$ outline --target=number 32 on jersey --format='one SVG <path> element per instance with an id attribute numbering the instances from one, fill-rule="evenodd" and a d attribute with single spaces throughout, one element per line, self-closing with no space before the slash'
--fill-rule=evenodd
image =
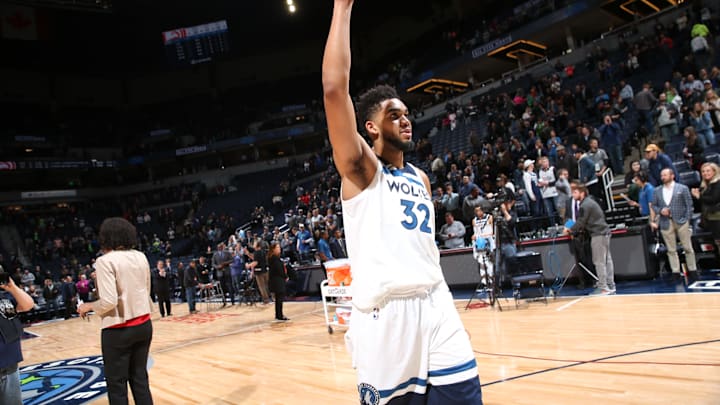
<path id="1" fill-rule="evenodd" d="M 416 203 L 413 201 L 402 199 L 399 201 L 404 209 L 403 213 L 406 217 L 405 221 L 400 221 L 403 227 L 409 230 L 413 230 L 419 226 L 420 231 L 431 235 L 432 231 L 429 225 L 430 217 L 430 208 L 424 203 Z"/>

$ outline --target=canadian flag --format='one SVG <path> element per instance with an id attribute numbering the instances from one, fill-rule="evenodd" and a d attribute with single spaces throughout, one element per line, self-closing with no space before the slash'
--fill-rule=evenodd
<path id="1" fill-rule="evenodd" d="M 7 4 L 0 6 L 0 15 L 2 19 L 0 21 L 0 26 L 2 37 L 6 39 L 33 40 L 38 40 L 38 23 L 35 9 L 28 7 Z"/>

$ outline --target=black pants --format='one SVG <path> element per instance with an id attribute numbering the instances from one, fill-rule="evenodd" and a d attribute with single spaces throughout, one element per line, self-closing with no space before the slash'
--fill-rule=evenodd
<path id="1" fill-rule="evenodd" d="M 165 292 L 157 292 L 157 300 L 159 307 L 160 314 L 164 317 L 167 312 L 167 316 L 172 315 L 170 295 L 169 291 Z"/>
<path id="2" fill-rule="evenodd" d="M 278 292 L 274 292 L 275 304 L 275 318 L 279 320 L 283 319 L 284 318 L 283 311 L 283 303 L 285 296 L 285 290 Z"/>
<path id="3" fill-rule="evenodd" d="M 226 295 L 229 295 L 232 304 L 234 304 L 236 290 L 235 292 L 230 274 L 224 274 L 220 279 L 220 284 L 223 292 L 222 297 L 222 301 L 224 305 L 226 302 Z"/>
<path id="4" fill-rule="evenodd" d="M 74 297 L 73 299 L 67 300 L 65 302 L 65 311 L 64 318 L 66 319 L 70 319 L 77 311 L 77 301 Z"/>
<path id="5" fill-rule="evenodd" d="M 147 364 L 149 349 L 152 339 L 153 330 L 151 320 L 140 325 L 126 328 L 108 329 L 102 329 L 101 342 L 105 374 L 108 392 L 109 405 L 124 405 L 128 403 L 127 383 L 131 387 L 134 400 L 136 405 L 149 405 L 153 403 L 148 381 Z"/>

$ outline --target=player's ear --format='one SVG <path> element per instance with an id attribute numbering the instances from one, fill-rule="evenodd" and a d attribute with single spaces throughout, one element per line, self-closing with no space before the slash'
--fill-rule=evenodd
<path id="1" fill-rule="evenodd" d="M 379 127 L 372 120 L 368 120 L 367 122 L 366 120 L 364 127 L 366 131 L 366 132 L 371 140 L 374 141 L 379 137 Z"/>

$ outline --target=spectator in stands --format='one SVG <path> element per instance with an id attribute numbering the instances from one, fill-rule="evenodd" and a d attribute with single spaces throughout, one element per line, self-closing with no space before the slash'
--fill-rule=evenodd
<path id="1" fill-rule="evenodd" d="M 555 187 L 558 195 L 556 201 L 557 214 L 560 219 L 566 219 L 566 206 L 568 201 L 571 197 L 571 192 L 569 180 L 569 174 L 567 169 L 558 169 L 557 171 L 558 177 L 555 183 Z"/>
<path id="2" fill-rule="evenodd" d="M 84 302 L 90 302 L 89 295 L 91 290 L 90 287 L 90 283 L 87 278 L 86 274 L 82 273 L 79 275 L 79 279 L 76 283 L 76 288 L 79 298 Z"/>
<path id="3" fill-rule="evenodd" d="M 154 290 L 157 300 L 161 317 L 172 316 L 172 309 L 170 297 L 171 296 L 170 279 L 170 275 L 163 260 L 157 260 L 156 267 L 152 271 L 152 287 Z"/>
<path id="4" fill-rule="evenodd" d="M 604 124 L 598 129 L 602 137 L 603 147 L 607 154 L 614 174 L 623 174 L 624 172 L 623 142 L 622 137 L 622 131 L 618 123 L 614 122 L 612 117 L 609 115 L 604 116 Z"/>
<path id="5" fill-rule="evenodd" d="M 445 215 L 445 223 L 441 228 L 438 234 L 438 239 L 443 242 L 443 246 L 448 249 L 460 248 L 464 246 L 465 226 L 459 221 L 455 220 L 453 214 L 448 211 Z"/>
<path id="6" fill-rule="evenodd" d="M 564 169 L 568 171 L 569 179 L 576 179 L 578 176 L 578 165 L 576 160 L 573 154 L 567 153 L 566 147 L 563 145 L 559 145 L 557 148 L 557 156 L 556 160 L 555 167 L 558 170 Z"/>
<path id="7" fill-rule="evenodd" d="M 633 200 L 627 201 L 630 206 L 638 208 L 641 216 L 650 216 L 650 204 L 653 198 L 655 188 L 648 182 L 648 177 L 646 173 L 642 171 L 640 171 L 634 174 L 633 179 L 635 185 L 638 190 L 638 201 Z"/>
<path id="8" fill-rule="evenodd" d="M 524 171 L 523 174 L 523 184 L 525 192 L 530 201 L 529 200 L 531 215 L 534 217 L 539 217 L 543 213 L 542 202 L 543 204 L 542 194 L 538 185 L 538 177 L 534 170 L 535 169 L 534 160 L 526 159 L 523 164 Z"/>
<path id="9" fill-rule="evenodd" d="M 556 206 L 557 202 L 558 193 L 555 186 L 556 180 L 555 168 L 551 166 L 547 157 L 542 157 L 538 159 L 540 167 L 537 175 L 538 177 L 538 186 L 540 187 L 543 204 L 546 214 L 550 219 L 551 224 L 555 224 L 558 219 Z"/>
<path id="10" fill-rule="evenodd" d="M 336 229 L 333 236 L 330 240 L 330 247 L 333 257 L 337 259 L 340 258 L 348 258 L 345 242 L 344 235 L 340 229 Z"/>
<path id="11" fill-rule="evenodd" d="M 645 149 L 645 157 L 648 161 L 648 178 L 650 183 L 655 187 L 657 187 L 662 184 L 661 179 L 661 170 L 668 168 L 673 172 L 673 179 L 680 177 L 669 156 L 661 152 L 659 147 L 655 144 L 648 144 Z"/>
<path id="12" fill-rule="evenodd" d="M 18 371 L 18 364 L 23 361 L 21 346 L 21 341 L 23 334 L 23 328 L 18 313 L 30 311 L 35 306 L 32 298 L 21 288 L 17 286 L 12 278 L 8 277 L 7 282 L 0 283 L 0 331 L 3 331 L 0 335 L 0 371 L 0 403 L 10 405 L 22 405 L 22 394 Z M 0 266 L 0 272 L 4 277 L 8 276 Z"/>
<path id="13" fill-rule="evenodd" d="M 192 314 L 197 312 L 196 308 L 195 299 L 199 282 L 199 278 L 197 262 L 196 260 L 191 260 L 187 268 L 184 273 L 183 278 L 183 283 L 185 287 L 185 291 L 187 303 L 188 303 L 189 313 Z"/>
<path id="14" fill-rule="evenodd" d="M 577 148 L 580 148 L 585 150 L 589 149 L 589 143 L 591 138 L 592 140 L 592 135 L 590 129 L 585 125 L 579 125 L 577 128 L 578 132 L 576 136 L 572 137 L 570 140 L 571 145 L 575 144 Z"/>
<path id="15" fill-rule="evenodd" d="M 58 299 L 60 292 L 57 287 L 49 277 L 44 280 L 43 295 L 45 300 L 48 319 L 54 319 L 58 313 Z"/>
<path id="16" fill-rule="evenodd" d="M 244 281 L 245 270 L 244 247 L 237 243 L 232 250 L 232 261 L 229 267 L 229 274 L 231 278 L 232 287 L 231 294 L 231 298 L 234 304 L 234 295 L 242 290 L 243 281 Z"/>
<path id="17" fill-rule="evenodd" d="M 466 221 L 470 221 L 474 215 L 474 208 L 480 205 L 485 200 L 480 194 L 480 188 L 476 185 L 474 183 L 469 195 L 463 200 L 462 207 L 462 211 L 463 217 Z"/>
<path id="18" fill-rule="evenodd" d="M 296 234 L 298 229 L 294 228 L 288 230 L 284 232 L 282 237 L 280 241 L 282 253 L 282 256 L 291 260 L 291 262 L 296 263 L 298 260 L 295 249 L 296 243 L 295 236 L 295 232 Z"/>
<path id="19" fill-rule="evenodd" d="M 207 298 L 210 294 L 210 289 L 211 291 L 213 287 L 212 278 L 212 274 L 210 266 L 207 262 L 205 256 L 200 256 L 197 261 L 198 283 L 198 287 L 200 290 L 202 295 Z"/>
<path id="20" fill-rule="evenodd" d="M 450 166 L 450 170 L 446 176 L 447 180 L 452 184 L 455 189 L 459 189 L 462 199 L 462 185 L 465 185 L 462 172 L 458 169 L 457 164 L 451 162 Z"/>
<path id="21" fill-rule="evenodd" d="M 312 261 L 312 257 L 311 252 L 314 244 L 314 240 L 310 231 L 305 227 L 304 223 L 299 223 L 299 231 L 297 235 L 297 244 L 296 249 L 299 255 L 301 263 L 306 263 Z"/>
<path id="22" fill-rule="evenodd" d="M 684 135 L 686 142 L 683 151 L 683 156 L 690 164 L 692 169 L 699 171 L 700 168 L 705 161 L 704 156 L 704 148 L 700 141 L 700 137 L 696 134 L 695 130 L 691 125 L 684 129 Z"/>
<path id="23" fill-rule="evenodd" d="M 634 92 L 632 86 L 624 80 L 620 80 L 620 89 L 619 96 L 622 100 L 625 105 L 630 105 L 633 100 L 634 96 Z"/>
<path id="24" fill-rule="evenodd" d="M 451 212 L 455 217 L 460 211 L 460 207 L 461 197 L 456 193 L 454 191 L 452 184 L 448 183 L 445 187 L 445 192 L 440 200 L 440 203 L 445 212 Z M 468 190 L 468 195 L 470 192 Z"/>
<path id="25" fill-rule="evenodd" d="M 65 307 L 64 319 L 69 319 L 73 316 L 71 315 L 76 312 L 77 300 L 77 291 L 71 275 L 66 275 L 61 288 L 61 292 Z"/>
<path id="26" fill-rule="evenodd" d="M 149 297 L 151 285 L 151 277 L 149 264 L 144 254 L 132 248 L 137 245 L 137 229 L 123 218 L 107 218 L 100 227 L 99 240 L 104 254 L 95 262 L 98 273 L 99 300 L 92 303 L 83 303 L 77 310 L 81 317 L 85 317 L 92 310 L 101 317 L 102 334 L 101 341 L 109 403 L 127 404 L 127 386 L 130 382 L 135 404 L 153 404 L 148 380 L 147 363 L 153 332 L 150 316 L 152 309 Z"/>
<path id="27" fill-rule="evenodd" d="M 334 258 L 330 248 L 329 239 L 329 234 L 327 230 L 322 230 L 319 237 L 317 247 L 318 245 L 317 252 L 318 256 L 321 262 L 326 262 L 330 260 L 334 260 Z"/>
<path id="28" fill-rule="evenodd" d="M 704 110 L 710 113 L 710 117 L 713 124 L 713 131 L 720 131 L 720 99 L 714 90 L 707 90 L 705 93 L 705 99 L 702 103 Z M 720 73 L 720 70 L 717 71 Z"/>
<path id="29" fill-rule="evenodd" d="M 575 152 L 575 157 L 578 162 L 579 171 L 578 176 L 578 180 L 586 187 L 591 195 L 600 201 L 602 200 L 602 189 L 597 174 L 595 162 L 593 161 L 583 149 L 579 148 Z"/>
<path id="30" fill-rule="evenodd" d="M 35 282 L 36 277 L 35 276 L 30 269 L 26 268 L 22 274 L 21 279 L 21 284 L 24 286 L 29 287 L 29 286 L 34 284 Z"/>
<path id="31" fill-rule="evenodd" d="M 630 170 L 625 176 L 624 185 L 628 188 L 627 197 L 636 202 L 638 201 L 639 189 L 635 183 L 634 178 L 637 173 L 641 171 L 641 164 L 639 160 L 632 160 L 630 163 Z"/>
<path id="32" fill-rule="evenodd" d="M 232 282 L 229 266 L 233 261 L 233 257 L 230 251 L 228 251 L 225 244 L 221 242 L 217 245 L 217 249 L 212 256 L 212 266 L 215 272 L 216 279 L 220 285 L 222 293 L 222 299 L 223 307 L 226 307 L 226 295 L 229 294 L 231 302 L 231 305 L 234 305 L 235 293 Z"/>
<path id="33" fill-rule="evenodd" d="M 438 155 L 432 160 L 431 161 L 431 172 L 437 177 L 435 178 L 441 179 L 445 178 L 446 173 L 445 172 L 445 164 L 442 158 Z"/>
<path id="34" fill-rule="evenodd" d="M 675 172 L 670 168 L 663 168 L 661 172 L 662 185 L 655 188 L 650 208 L 650 225 L 653 230 L 660 229 L 667 250 L 667 254 L 672 272 L 675 277 L 680 277 L 680 265 L 677 250 L 677 238 L 682 243 L 687 267 L 691 274 L 696 274 L 696 262 L 691 237 L 690 221 L 692 220 L 693 208 L 692 198 L 689 190 L 685 185 L 675 182 Z"/>
<path id="35" fill-rule="evenodd" d="M 655 113 L 658 127 L 662 136 L 666 143 L 671 143 L 671 138 L 679 133 L 677 121 L 678 111 L 674 103 L 667 103 L 667 97 L 666 93 L 660 93 L 658 100 L 658 105 Z"/>
<path id="36" fill-rule="evenodd" d="M 701 168 L 701 172 L 702 180 L 700 188 L 692 190 L 692 195 L 701 202 L 702 212 L 702 220 L 701 225 L 704 230 L 711 232 L 717 248 L 720 249 L 720 168 L 716 163 L 707 162 Z"/>
<path id="37" fill-rule="evenodd" d="M 654 133 L 654 123 L 652 111 L 657 101 L 656 97 L 654 95 L 650 90 L 650 84 L 646 82 L 643 86 L 643 90 L 636 94 L 634 98 L 634 105 L 638 112 L 647 131 L 648 135 Z"/>
<path id="38" fill-rule="evenodd" d="M 696 35 L 691 39 L 690 43 L 690 47 L 694 57 L 699 67 L 709 68 L 711 63 L 712 57 L 712 50 L 705 36 L 700 35 Z"/>
<path id="39" fill-rule="evenodd" d="M 714 145 L 716 141 L 714 132 L 713 131 L 713 125 L 710 113 L 704 109 L 701 102 L 697 102 L 693 104 L 693 108 L 690 112 L 689 122 L 692 126 L 697 134 L 698 142 L 700 146 L 704 148 L 710 145 Z"/>
<path id="40" fill-rule="evenodd" d="M 252 255 L 253 261 L 248 265 L 251 268 L 259 290 L 263 300 L 263 304 L 267 306 L 271 301 L 268 287 L 269 279 L 267 256 L 268 257 L 262 241 L 258 240 L 254 246 L 254 250 Z"/>

